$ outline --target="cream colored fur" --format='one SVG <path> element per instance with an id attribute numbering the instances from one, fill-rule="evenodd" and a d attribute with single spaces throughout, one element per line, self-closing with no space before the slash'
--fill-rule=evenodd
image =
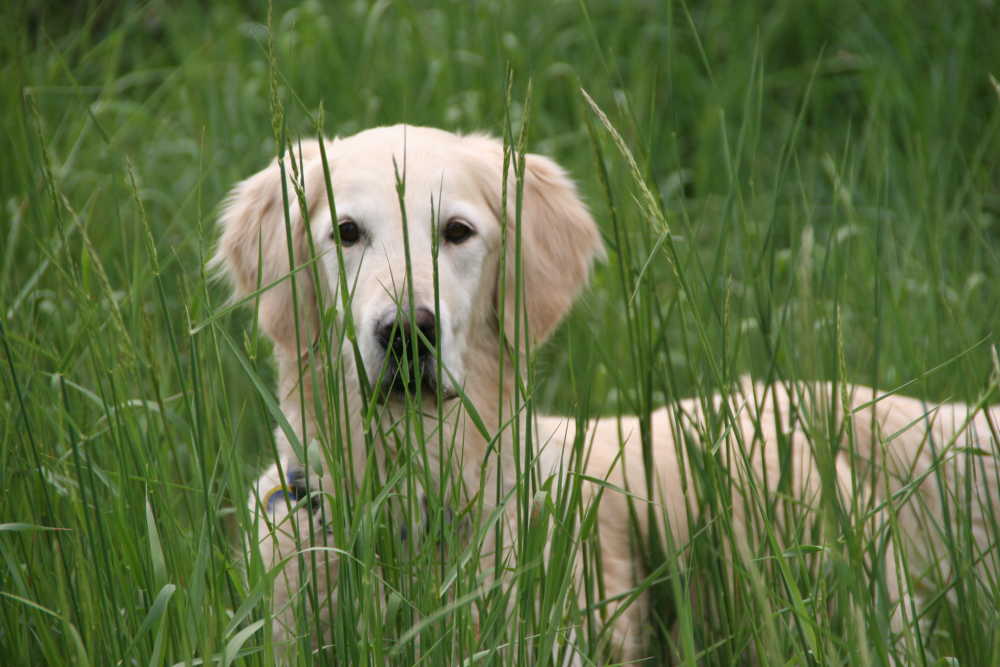
<path id="1" fill-rule="evenodd" d="M 514 172 L 510 172 L 507 202 L 502 201 L 503 150 L 499 141 L 484 135 L 461 136 L 429 128 L 395 125 L 325 142 L 337 217 L 331 215 L 317 141 L 294 147 L 296 166 L 286 160 L 289 226 L 286 230 L 281 178 L 277 162 L 234 187 L 221 218 L 222 231 L 215 262 L 230 278 L 237 299 L 273 284 L 254 299 L 261 328 L 274 341 L 280 405 L 295 435 L 278 428 L 281 469 L 273 465 L 259 480 L 249 503 L 261 518 L 260 546 L 271 566 L 309 546 L 306 536 L 318 533 L 310 512 L 300 509 L 289 519 L 287 503 L 260 509 L 260 498 L 299 465 L 304 450 L 294 442 L 330 447 L 344 438 L 329 433 L 312 385 L 318 365 L 342 363 L 348 387 L 349 430 L 359 476 L 364 463 L 360 391 L 362 373 L 374 383 L 384 360 L 373 335 L 376 324 L 399 308 L 434 307 L 434 238 L 449 219 L 459 219 L 476 230 L 466 242 L 438 246 L 440 389 L 445 398 L 464 391 L 491 433 L 499 432 L 514 410 L 509 366 L 502 370 L 498 311 L 503 305 L 506 342 L 514 343 L 513 253 L 502 258 L 504 216 L 513 221 L 517 202 Z M 673 545 L 683 546 L 690 538 L 688 520 L 700 511 L 690 483 L 684 436 L 696 437 L 705 427 L 704 406 L 733 411 L 735 427 L 720 437 L 720 453 L 737 483 L 732 500 L 737 526 L 747 519 L 738 489 L 751 481 L 773 487 L 781 475 L 780 442 L 790 442 L 793 493 L 805 506 L 818 503 L 821 485 L 814 452 L 823 437 L 804 428 L 801 412 L 833 406 L 845 427 L 835 458 L 838 491 L 845 500 L 876 507 L 915 479 L 912 497 L 896 498 L 910 572 L 945 568 L 937 523 L 945 516 L 943 498 L 952 511 L 972 516 L 977 547 L 989 549 L 988 508 L 998 509 L 995 435 L 1000 424 L 1000 408 L 973 413 L 966 404 L 930 404 L 897 395 L 878 397 L 869 388 L 806 383 L 766 386 L 746 380 L 732 392 L 703 401 L 688 399 L 653 413 L 652 424 L 656 478 L 653 505 L 668 518 Z M 597 227 L 564 171 L 545 156 L 525 156 L 521 242 L 528 346 L 538 346 L 549 337 L 586 283 L 593 260 L 604 253 Z M 646 484 L 637 419 L 598 419 L 588 425 L 588 474 L 643 497 Z M 627 593 L 644 574 L 633 553 L 627 496 L 605 490 L 598 514 L 605 590 L 609 599 Z M 488 446 L 455 397 L 445 402 L 444 430 L 461 445 L 461 474 L 469 495 L 479 490 Z M 318 301 L 337 306 L 345 278 L 363 368 L 357 368 L 351 347 L 320 339 Z M 563 474 L 566 449 L 575 436 L 572 420 L 542 416 L 535 425 L 543 474 Z M 618 618 L 612 632 L 614 652 L 627 661 L 644 655 L 646 602 L 642 597 Z M 299 585 L 297 558 L 290 558 L 274 584 L 275 635 L 282 640 L 295 636 L 291 604 Z M 491 489 L 498 475 L 505 489 L 513 483 L 512 429 L 505 429 L 485 480 Z M 335 606 L 337 559 L 335 551 L 319 550 L 318 585 L 332 597 L 323 614 Z M 364 229 L 364 241 L 342 249 L 342 265 L 332 238 L 333 226 L 349 219 Z M 897 581 L 893 547 L 886 554 L 890 595 L 900 603 L 919 593 Z M 403 402 L 391 395 L 379 408 L 389 422 L 401 414 Z M 405 177 L 406 245 L 396 176 Z M 885 508 L 872 514 L 870 533 L 884 527 Z M 970 445 L 989 453 L 975 456 L 959 453 Z M 325 532 L 312 543 L 336 547 Z M 513 225 L 508 222 L 506 247 L 514 247 Z M 429 415 L 425 432 L 436 432 L 437 418 Z M 645 508 L 640 508 L 640 530 L 647 530 Z M 974 491 L 971 499 L 961 493 L 966 480 Z M 405 283 L 407 253 L 413 283 Z M 345 325 L 342 311 L 333 328 Z"/>

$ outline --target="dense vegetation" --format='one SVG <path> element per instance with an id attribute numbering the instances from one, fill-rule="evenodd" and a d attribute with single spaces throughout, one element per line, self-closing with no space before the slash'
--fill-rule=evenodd
<path id="1" fill-rule="evenodd" d="M 1000 11 L 994 2 L 590 2 L 364 2 L 279 4 L 152 1 L 144 4 L 11 2 L 0 11 L 6 29 L 0 57 L 0 344 L 0 664 L 272 664 L 267 577 L 241 534 L 254 523 L 244 507 L 250 483 L 272 455 L 269 350 L 244 309 L 215 318 L 226 294 L 203 268 L 214 244 L 216 207 L 232 184 L 262 167 L 277 152 L 276 137 L 345 134 L 375 125 L 401 122 L 526 136 L 528 149 L 555 157 L 574 174 L 604 232 L 611 253 L 573 315 L 534 361 L 532 400 L 538 409 L 580 416 L 643 412 L 681 396 L 703 395 L 748 372 L 760 378 L 846 379 L 936 400 L 999 400 L 995 355 L 1000 335 Z M 956 576 L 923 620 L 891 642 L 886 608 L 872 592 L 870 548 L 851 549 L 835 538 L 817 547 L 807 532 L 781 536 L 789 550 L 731 562 L 726 525 L 709 522 L 679 564 L 660 573 L 656 588 L 657 653 L 674 662 L 732 664 L 755 657 L 768 664 L 1000 664 L 997 583 Z M 476 592 L 467 562 L 442 563 L 435 545 L 396 560 L 370 545 L 395 533 L 377 509 L 349 526 L 351 563 L 342 568 L 335 647 L 297 660 L 349 664 L 527 664 L 546 659 L 574 617 L 570 590 L 522 570 L 519 591 Z M 547 542 L 547 522 L 575 514 L 561 506 L 524 532 Z M 588 647 L 597 630 L 573 638 Z"/>

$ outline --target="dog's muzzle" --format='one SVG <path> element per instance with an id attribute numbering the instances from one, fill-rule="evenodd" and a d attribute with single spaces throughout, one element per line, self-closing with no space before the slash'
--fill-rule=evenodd
<path id="1" fill-rule="evenodd" d="M 433 394 L 436 386 L 436 350 L 438 343 L 436 320 L 434 313 L 426 307 L 418 307 L 411 314 L 405 310 L 391 314 L 377 325 L 374 334 L 377 342 L 384 355 L 384 361 L 377 380 L 378 393 L 384 397 L 391 394 L 402 395 L 406 393 L 415 394 L 420 387 Z"/>

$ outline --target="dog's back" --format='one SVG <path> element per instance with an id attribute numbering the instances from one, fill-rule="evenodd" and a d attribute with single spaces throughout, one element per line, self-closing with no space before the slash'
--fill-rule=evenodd
<path id="1" fill-rule="evenodd" d="M 763 541 L 760 505 L 784 496 L 798 520 L 817 521 L 834 505 L 860 531 L 885 543 L 881 564 L 898 631 L 904 614 L 919 609 L 908 605 L 925 592 L 939 593 L 953 585 L 955 549 L 968 550 L 959 559 L 964 563 L 978 563 L 976 574 L 987 587 L 1000 571 L 995 551 L 997 518 L 1000 514 L 999 406 L 977 408 L 963 403 L 932 403 L 900 395 L 880 393 L 863 386 L 810 382 L 763 384 L 744 378 L 734 390 L 707 398 L 686 398 L 653 412 L 649 421 L 650 455 L 658 476 L 651 482 L 659 535 L 670 534 L 664 552 L 682 558 L 692 537 L 692 521 L 704 523 L 714 511 L 730 512 L 739 543 L 754 552 Z M 646 501 L 650 497 L 639 418 L 603 418 L 590 423 L 585 441 L 589 477 L 606 480 L 601 501 L 601 539 L 608 596 L 624 595 L 637 584 L 635 567 L 626 567 L 633 542 L 627 517 L 633 515 L 648 536 Z M 730 497 L 702 507 L 697 479 L 709 463 L 729 476 Z M 615 633 L 628 656 L 644 611 L 640 606 L 621 615 Z M 539 431 L 552 437 L 573 438 L 573 427 L 552 417 L 543 419 Z M 969 534 L 955 535 L 953 526 L 972 526 Z M 608 492 L 617 486 L 628 493 Z"/>

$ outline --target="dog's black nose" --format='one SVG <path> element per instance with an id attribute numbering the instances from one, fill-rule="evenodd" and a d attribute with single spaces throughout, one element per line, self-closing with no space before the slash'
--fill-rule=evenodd
<path id="1" fill-rule="evenodd" d="M 388 318 L 378 326 L 375 333 L 377 341 L 383 349 L 398 357 L 411 354 L 414 333 L 411 329 L 411 319 L 408 313 L 402 312 Z M 434 313 L 426 307 L 417 307 L 413 313 L 412 324 L 418 332 L 416 343 L 417 354 L 421 358 L 428 356 L 433 350 L 436 343 L 436 330 Z"/>

